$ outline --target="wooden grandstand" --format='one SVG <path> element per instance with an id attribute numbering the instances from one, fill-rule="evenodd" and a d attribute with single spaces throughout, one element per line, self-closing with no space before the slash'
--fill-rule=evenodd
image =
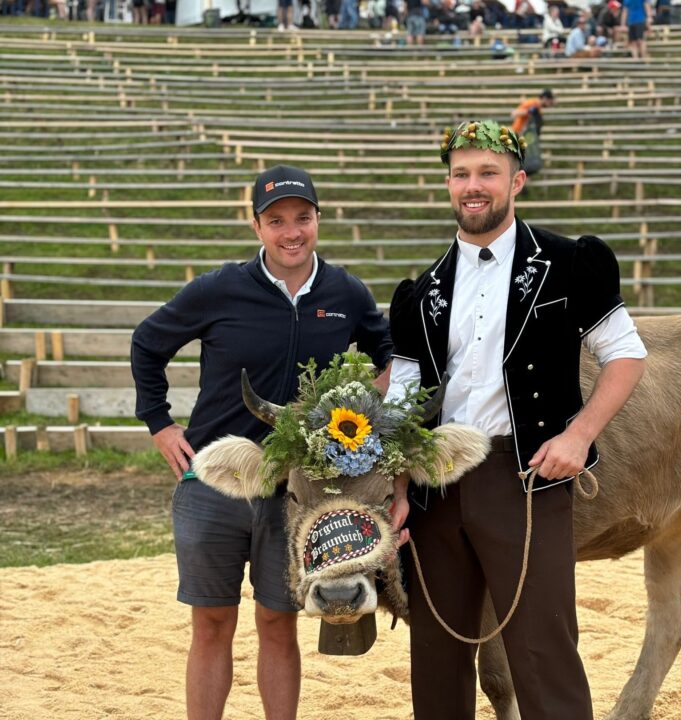
<path id="1" fill-rule="evenodd" d="M 271 31 L 59 26 L 7 25 L 0 44 L 0 348 L 4 376 L 0 407 L 6 418 L 22 410 L 42 422 L 2 428 L 8 457 L 23 448 L 150 447 L 145 426 L 129 424 L 135 397 L 127 363 L 131 331 L 139 321 L 195 275 L 228 260 L 246 260 L 258 248 L 249 225 L 251 185 L 256 172 L 279 161 L 303 165 L 314 177 L 322 205 L 320 253 L 362 277 L 385 309 L 399 278 L 420 273 L 452 240 L 452 219 L 437 149 L 442 128 L 472 117 L 490 116 L 504 122 L 519 100 L 552 86 L 559 103 L 547 113 L 541 140 L 545 165 L 517 206 L 525 219 L 573 237 L 588 231 L 609 241 L 621 263 L 624 296 L 635 314 L 681 312 L 681 27 L 655 27 L 647 62 L 634 62 L 620 50 L 595 61 L 544 58 L 538 42 L 520 42 L 517 33 L 497 33 L 457 48 L 433 38 L 421 49 L 386 42 L 382 33 L 310 31 L 285 36 Z M 169 368 L 175 415 L 187 417 L 196 394 L 198 345 L 191 344 Z M 492 59 L 488 42 L 498 36 L 515 49 L 504 60 Z M 103 419 L 101 426 L 83 425 L 83 415 Z"/>

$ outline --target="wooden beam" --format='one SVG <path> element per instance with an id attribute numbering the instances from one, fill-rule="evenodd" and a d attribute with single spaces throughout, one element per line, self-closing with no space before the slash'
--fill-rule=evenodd
<path id="1" fill-rule="evenodd" d="M 17 428 L 13 425 L 9 425 L 5 427 L 4 437 L 5 435 L 5 452 L 6 460 L 9 461 L 15 460 L 17 455 Z"/>

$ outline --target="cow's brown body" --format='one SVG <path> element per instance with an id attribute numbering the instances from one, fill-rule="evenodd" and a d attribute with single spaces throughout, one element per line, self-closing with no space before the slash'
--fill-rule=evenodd
<path id="1" fill-rule="evenodd" d="M 591 502 L 576 496 L 574 510 L 574 526 L 579 560 L 616 559 L 642 546 L 644 550 L 648 609 L 645 638 L 637 665 L 607 720 L 644 720 L 648 718 L 658 691 L 681 646 L 681 316 L 638 318 L 637 325 L 649 352 L 646 374 L 626 406 L 604 431 L 597 442 L 601 458 L 594 471 L 601 487 L 597 498 Z M 482 687 L 490 697 L 500 720 L 519 720 L 501 643 L 490 643 L 480 649 L 479 668 Z M 593 359 L 585 356 L 582 363 L 584 394 L 587 398 L 598 371 Z"/>

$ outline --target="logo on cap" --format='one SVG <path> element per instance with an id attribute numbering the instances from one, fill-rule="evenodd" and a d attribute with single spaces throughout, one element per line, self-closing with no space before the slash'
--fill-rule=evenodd
<path id="1" fill-rule="evenodd" d="M 270 182 L 265 185 L 265 191 L 268 192 L 272 191 L 275 187 L 275 183 L 274 182 Z"/>

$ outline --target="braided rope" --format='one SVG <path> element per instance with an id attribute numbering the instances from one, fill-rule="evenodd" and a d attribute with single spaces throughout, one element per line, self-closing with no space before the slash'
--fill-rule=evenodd
<path id="1" fill-rule="evenodd" d="M 511 606 L 505 618 L 493 631 L 480 638 L 469 638 L 459 634 L 444 621 L 437 611 L 428 592 L 425 582 L 422 569 L 413 539 L 410 537 L 408 541 L 413 555 L 415 566 L 423 594 L 432 613 L 435 618 L 445 631 L 456 639 L 467 644 L 483 644 L 498 636 L 509 623 L 519 603 L 527 572 L 532 531 L 532 501 L 534 482 L 539 468 L 534 468 L 529 475 L 526 506 L 527 512 L 526 530 L 521 571 L 515 595 Z M 586 500 L 593 500 L 598 493 L 599 486 L 595 477 L 589 470 L 585 469 L 575 476 L 575 486 L 579 494 Z M 582 474 L 589 479 L 590 489 L 585 489 L 581 479 Z M 525 479 L 527 473 L 520 473 L 521 479 Z"/>

